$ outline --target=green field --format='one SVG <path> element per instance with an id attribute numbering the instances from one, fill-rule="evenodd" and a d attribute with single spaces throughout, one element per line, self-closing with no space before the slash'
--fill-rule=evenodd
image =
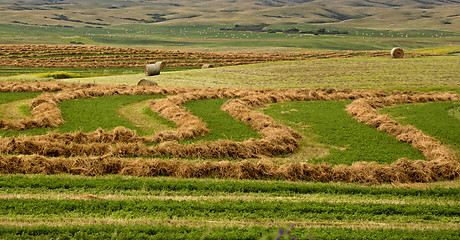
<path id="1" fill-rule="evenodd" d="M 297 51 L 305 49 L 354 50 L 386 50 L 398 46 L 407 49 L 414 49 L 440 47 L 451 45 L 456 46 L 460 37 L 456 33 L 444 31 L 387 31 L 367 29 L 352 29 L 350 34 L 337 36 L 333 35 L 293 34 L 241 31 L 223 31 L 219 29 L 229 25 L 196 25 L 192 28 L 188 25 L 158 26 L 120 25 L 115 28 L 110 27 L 105 29 L 79 27 L 71 28 L 24 26 L 14 27 L 10 25 L 0 24 L 0 32 L 4 33 L 2 40 L 2 44 L 21 44 L 30 43 L 33 38 L 35 44 L 70 44 L 75 41 L 82 42 L 87 45 L 135 47 L 177 50 L 233 51 L 258 51 L 262 52 L 273 51 Z M 308 30 L 319 28 L 314 26 L 302 28 Z"/>
<path id="2" fill-rule="evenodd" d="M 315 238 L 328 239 L 386 239 L 429 239 L 434 237 L 438 239 L 454 239 L 458 236 L 459 212 L 459 192 L 458 183 L 443 185 L 433 184 L 425 190 L 410 188 L 386 186 L 363 186 L 352 184 L 267 181 L 212 180 L 161 178 L 132 178 L 111 176 L 91 178 L 60 176 L 37 176 L 0 176 L 1 193 L 4 197 L 0 210 L 2 217 L 0 221 L 12 224 L 1 227 L 0 233 L 5 237 L 77 238 L 94 239 L 101 237 L 160 239 L 173 236 L 178 239 L 256 239 L 276 233 L 278 229 L 288 227 L 292 224 L 291 235 L 297 239 L 309 239 L 312 233 Z M 36 225 L 45 220 L 48 226 Z M 64 224 L 62 214 L 66 215 Z"/>

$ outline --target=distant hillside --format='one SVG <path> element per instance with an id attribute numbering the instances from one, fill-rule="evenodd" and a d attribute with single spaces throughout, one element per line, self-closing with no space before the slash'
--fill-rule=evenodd
<path id="1" fill-rule="evenodd" d="M 84 26 L 105 27 L 126 24 L 147 24 L 151 25 L 178 24 L 275 24 L 279 25 L 296 23 L 301 24 L 313 24 L 322 26 L 353 27 L 394 30 L 439 30 L 452 31 L 460 33 L 460 0 L 311 0 L 192 0 L 188 1 L 176 0 L 60 0 L 0 0 L 0 24 L 10 24 L 44 26 L 69 26 L 80 27 Z"/>

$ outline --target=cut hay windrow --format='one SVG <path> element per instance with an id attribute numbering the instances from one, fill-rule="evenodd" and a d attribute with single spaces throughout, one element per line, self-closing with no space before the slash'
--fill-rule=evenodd
<path id="1" fill-rule="evenodd" d="M 78 84 L 74 83 L 52 82 L 20 82 L 0 81 L 0 92 L 53 92 L 62 91 L 68 89 L 77 89 L 86 88 L 97 85 L 93 84 Z"/>
<path id="2" fill-rule="evenodd" d="M 173 51 L 146 49 L 122 48 L 90 46 L 41 45 L 0 45 L 0 66 L 21 67 L 71 68 L 143 68 L 149 63 L 158 61 L 160 59 L 170 67 L 201 67 L 205 64 L 211 64 L 215 66 L 226 66 L 258 63 L 280 61 L 285 61 L 328 58 L 342 58 L 366 56 L 370 57 L 383 56 L 390 56 L 390 53 L 385 51 L 343 51 L 309 52 L 285 53 L 276 52 L 272 53 L 249 53 L 245 52 L 237 53 L 207 52 L 179 51 Z M 415 53 L 405 53 L 411 57 L 431 55 L 437 54 Z"/>
<path id="3" fill-rule="evenodd" d="M 409 126 L 402 126 L 387 116 L 378 114 L 376 108 L 405 103 L 459 100 L 459 95 L 451 93 L 436 93 L 371 91 L 344 89 L 340 90 L 326 88 L 318 89 L 236 89 L 219 88 L 213 89 L 161 87 L 119 86 L 98 86 L 90 85 L 85 88 L 74 85 L 55 94 L 45 93 L 35 98 L 30 105 L 35 117 L 47 113 L 55 121 L 63 121 L 56 103 L 73 99 L 117 95 L 172 95 L 163 99 L 152 101 L 149 107 L 178 126 L 177 130 L 160 132 L 153 136 L 139 137 L 134 131 L 120 126 L 109 132 L 101 129 L 88 133 L 63 133 L 51 132 L 42 136 L 0 137 L 0 151 L 3 155 L 14 154 L 24 154 L 30 156 L 0 157 L 0 172 L 5 173 L 42 173 L 46 174 L 67 173 L 83 175 L 120 174 L 140 176 L 154 176 L 161 175 L 187 177 L 204 177 L 208 176 L 256 179 L 263 178 L 280 178 L 292 180 L 302 179 L 324 181 L 372 182 L 430 182 L 441 178 L 450 179 L 460 179 L 460 165 L 456 156 L 436 140 Z M 412 161 L 401 159 L 389 165 L 379 165 L 375 163 L 357 162 L 350 166 L 342 165 L 333 166 L 325 164 L 315 165 L 304 163 L 289 163 L 282 165 L 276 164 L 266 158 L 295 152 L 298 147 L 298 139 L 301 135 L 290 128 L 280 124 L 269 117 L 252 109 L 272 103 L 295 101 L 312 101 L 345 100 L 356 99 L 353 103 L 347 106 L 347 111 L 356 119 L 386 132 L 401 141 L 410 142 L 417 149 L 423 152 L 428 161 Z M 232 98 L 220 108 L 258 131 L 262 139 L 251 139 L 241 142 L 222 140 L 189 144 L 179 144 L 177 140 L 201 136 L 209 132 L 204 122 L 184 109 L 182 105 L 189 101 L 212 98 Z M 194 164 L 185 162 L 141 159 L 133 161 L 122 160 L 116 157 L 154 157 L 166 156 L 182 158 L 230 158 L 241 159 L 256 158 L 263 159 L 256 163 L 248 161 L 236 162 L 209 162 Z M 145 142 L 158 142 L 157 146 L 147 146 Z"/>
<path id="4" fill-rule="evenodd" d="M 268 159 L 262 159 L 257 162 L 245 160 L 238 162 L 231 162 L 227 161 L 213 162 L 208 161 L 197 163 L 176 160 L 142 159 L 125 159 L 101 156 L 102 157 L 48 158 L 36 155 L 0 157 L 0 174 L 70 174 L 86 176 L 94 176 L 108 174 L 115 174 L 144 177 L 163 176 L 171 176 L 185 178 L 196 178 L 211 177 L 245 179 L 283 179 L 293 181 L 299 180 L 328 182 L 333 181 L 371 183 L 396 182 L 400 183 L 415 182 L 431 182 L 440 179 L 458 179 L 460 175 L 460 162 L 443 163 L 428 161 L 412 161 L 404 159 L 400 159 L 392 164 L 380 165 L 374 162 L 355 162 L 351 166 L 341 165 L 332 166 L 328 164 L 315 165 L 308 163 L 301 162 L 279 165 Z"/>

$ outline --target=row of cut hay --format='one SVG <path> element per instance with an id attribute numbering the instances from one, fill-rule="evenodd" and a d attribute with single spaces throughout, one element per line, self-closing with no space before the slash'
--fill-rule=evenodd
<path id="1" fill-rule="evenodd" d="M 267 159 L 262 159 L 257 162 L 245 160 L 238 162 L 231 162 L 227 161 L 213 162 L 208 161 L 197 163 L 176 160 L 142 159 L 129 160 L 109 157 L 52 158 L 35 155 L 29 156 L 18 156 L 0 157 L 0 174 L 19 174 L 70 174 L 88 176 L 93 176 L 105 174 L 114 174 L 149 177 L 156 176 L 170 176 L 186 178 L 211 177 L 246 179 L 268 179 L 305 180 L 324 181 L 322 182 L 336 181 L 370 183 L 397 182 L 401 183 L 412 182 L 429 182 L 441 179 L 458 179 L 460 175 L 460 164 L 452 161 L 444 164 L 428 161 L 412 161 L 401 159 L 389 165 L 380 165 L 374 162 L 357 162 L 350 166 L 341 165 L 333 166 L 326 164 L 314 165 L 300 162 L 278 165 Z"/>
<path id="2" fill-rule="evenodd" d="M 20 82 L 4 81 L 0 81 L 0 92 L 55 92 L 64 90 L 69 89 L 78 89 L 91 87 L 97 85 L 93 84 L 77 84 L 73 83 L 51 82 Z"/>
<path id="3" fill-rule="evenodd" d="M 141 142 L 119 142 L 115 144 L 105 143 L 80 144 L 72 142 L 68 143 L 59 140 L 49 141 L 43 139 L 27 137 L 7 138 L 0 138 L 0 151 L 4 154 L 25 154 L 29 155 L 34 154 L 53 157 L 63 156 L 67 157 L 72 156 L 110 156 L 131 157 L 140 156 L 145 157 L 166 156 L 170 156 L 186 158 L 236 158 L 240 159 L 266 156 L 271 157 L 282 154 L 288 154 L 294 152 L 297 148 L 297 143 L 296 139 L 280 130 L 273 130 L 272 134 L 261 140 L 250 139 L 242 142 L 237 142 L 226 140 L 221 140 L 213 142 L 203 142 L 184 145 L 178 143 L 174 141 L 169 141 L 163 142 L 157 146 L 147 146 Z"/>
<path id="4" fill-rule="evenodd" d="M 95 47 L 75 47 L 65 46 L 31 45 L 24 46 L 18 45 L 0 45 L 0 66 L 35 67 L 78 67 L 101 68 L 144 67 L 146 63 L 160 59 L 164 60 L 170 67 L 191 66 L 202 66 L 203 63 L 211 63 L 217 66 L 222 66 L 281 61 L 314 59 L 329 58 L 339 58 L 361 56 L 388 56 L 391 54 L 386 51 L 347 51 L 333 52 L 335 51 L 321 52 L 273 53 L 230 53 L 175 51 L 144 49 Z M 420 55 L 435 55 L 433 54 L 427 54 L 407 53 L 407 55 L 414 57 Z"/>

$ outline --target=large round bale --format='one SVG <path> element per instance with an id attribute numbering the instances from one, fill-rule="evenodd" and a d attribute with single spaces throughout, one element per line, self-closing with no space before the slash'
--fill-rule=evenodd
<path id="1" fill-rule="evenodd" d="M 212 68 L 215 67 L 211 64 L 203 64 L 202 67 L 202 69 Z"/>
<path id="2" fill-rule="evenodd" d="M 146 79 L 142 79 L 136 84 L 139 86 L 157 86 L 159 85 L 155 82 L 151 80 Z"/>
<path id="3" fill-rule="evenodd" d="M 161 61 L 159 61 L 154 64 L 159 65 L 160 69 L 160 70 L 164 70 L 166 67 L 166 63 Z"/>
<path id="4" fill-rule="evenodd" d="M 159 75 L 160 73 L 160 65 L 156 64 L 149 64 L 145 66 L 145 75 L 148 76 Z"/>
<path id="5" fill-rule="evenodd" d="M 392 58 L 403 58 L 404 56 L 404 50 L 402 48 L 396 47 L 391 50 L 391 54 Z"/>

